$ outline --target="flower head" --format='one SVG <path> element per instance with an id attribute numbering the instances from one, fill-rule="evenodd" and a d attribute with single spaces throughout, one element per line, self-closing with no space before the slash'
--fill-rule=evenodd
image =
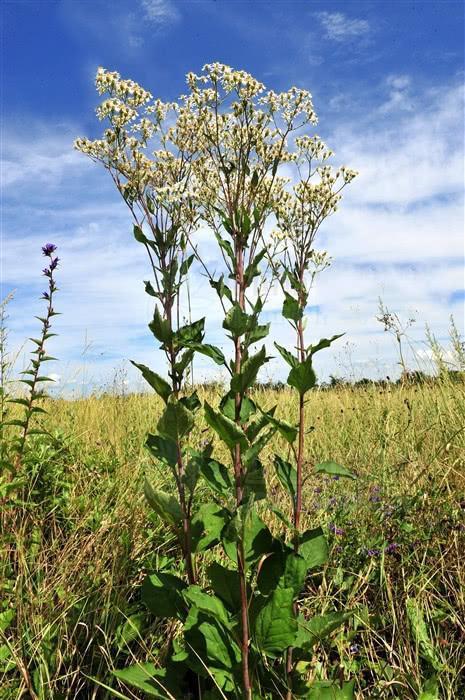
<path id="1" fill-rule="evenodd" d="M 42 247 L 42 251 L 44 256 L 50 257 L 57 248 L 57 246 L 51 243 L 48 243 Z"/>

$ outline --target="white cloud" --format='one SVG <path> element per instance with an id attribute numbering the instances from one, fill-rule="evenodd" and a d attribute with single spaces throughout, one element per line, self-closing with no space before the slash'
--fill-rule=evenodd
<path id="1" fill-rule="evenodd" d="M 316 13 L 325 31 L 326 38 L 339 42 L 343 42 L 357 37 L 366 36 L 370 30 L 370 25 L 368 21 L 364 19 L 353 19 L 342 13 L 338 12 L 333 13 L 325 11 Z"/>
<path id="2" fill-rule="evenodd" d="M 151 22 L 158 25 L 164 25 L 173 23 L 179 20 L 180 14 L 178 9 L 171 0 L 141 0 L 142 7 L 145 13 L 145 17 Z"/>

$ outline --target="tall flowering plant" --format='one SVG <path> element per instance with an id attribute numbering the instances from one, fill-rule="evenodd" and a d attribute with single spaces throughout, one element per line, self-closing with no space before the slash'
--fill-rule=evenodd
<path id="1" fill-rule="evenodd" d="M 115 672 L 117 678 L 159 697 L 246 698 L 310 697 L 311 685 L 291 658 L 295 649 L 300 660 L 310 662 L 315 636 L 295 604 L 304 589 L 307 572 L 325 563 L 328 549 L 321 529 L 300 532 L 298 516 L 301 506 L 293 499 L 293 522 L 268 496 L 262 452 L 276 433 L 292 447 L 303 433 L 303 425 L 293 426 L 253 400 L 250 391 L 269 356 L 265 345 L 255 348 L 269 334 L 269 324 L 260 322 L 267 293 L 277 274 L 285 290 L 286 318 L 296 317 L 296 331 L 300 333 L 295 304 L 303 313 L 306 302 L 304 280 L 312 255 L 295 233 L 299 216 L 304 228 L 319 207 L 326 217 L 339 194 L 335 191 L 331 205 L 323 203 L 332 187 L 325 170 L 320 173 L 326 185 L 315 189 L 299 174 L 305 151 L 310 149 L 307 133 L 317 122 L 310 93 L 296 88 L 277 95 L 249 74 L 215 62 L 187 76 L 188 92 L 173 106 L 170 120 L 160 102 L 151 113 L 149 93 L 112 73 L 100 72 L 97 78 L 111 93 L 98 112 L 113 124 L 102 142 L 78 141 L 76 146 L 107 166 L 133 214 L 138 207 L 135 235 L 148 249 L 156 273 L 161 271 L 160 286 L 147 288 L 161 303 L 162 312 L 156 312 L 150 328 L 166 353 L 171 384 L 147 368 L 137 365 L 166 404 L 155 434 L 146 442 L 156 462 L 173 470 L 176 495 L 146 486 L 146 495 L 155 512 L 178 534 L 187 576 L 165 571 L 152 572 L 143 583 L 142 598 L 153 615 L 179 621 L 183 633 L 172 640 L 170 656 L 163 670 L 148 662 Z M 172 275 L 159 240 L 170 247 L 171 261 L 192 249 L 188 261 L 198 258 L 224 311 L 223 328 L 232 348 L 228 358 L 220 348 L 204 343 L 202 321 L 175 328 L 170 313 L 191 263 Z M 204 404 L 204 418 L 214 437 L 200 450 L 193 450 L 190 437 L 199 404 L 196 395 L 182 395 L 185 364 L 195 351 L 208 356 L 228 373 L 228 387 L 218 406 Z M 209 228 L 224 268 L 219 274 L 208 269 L 195 242 L 195 231 L 200 224 Z M 294 385 L 303 396 L 315 384 L 312 366 L 302 353 L 293 360 Z M 296 487 L 293 465 L 277 460 L 279 477 L 289 491 L 300 492 Z M 286 289 L 293 276 L 288 262 L 296 259 L 304 267 L 296 300 Z M 182 170 L 171 171 L 165 190 L 154 174 L 168 162 L 182 164 Z M 264 511 L 272 512 L 285 531 L 276 536 L 264 521 Z M 193 494 L 200 481 L 211 491 L 211 500 L 201 503 Z M 294 192 L 281 168 L 295 165 L 297 176 Z M 294 253 L 283 254 L 281 239 L 292 230 Z M 141 154 L 151 140 L 158 143 L 150 158 Z M 148 139 L 133 135 L 147 127 L 146 118 L 152 125 Z M 229 458 L 223 464 L 216 449 L 221 441 Z M 336 618 L 323 629 L 331 631 L 346 618 Z M 281 234 L 270 238 L 270 228 L 277 223 Z M 352 697 L 352 684 L 345 685 L 343 697 Z M 138 109 L 143 103 L 146 115 L 140 120 Z M 149 227 L 154 238 L 146 238 L 143 228 Z"/>

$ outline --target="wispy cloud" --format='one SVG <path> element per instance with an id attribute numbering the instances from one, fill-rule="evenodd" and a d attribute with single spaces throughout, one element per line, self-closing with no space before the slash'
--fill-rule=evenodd
<path id="1" fill-rule="evenodd" d="M 157 25 L 164 25 L 174 23 L 180 19 L 180 13 L 178 9 L 171 0 L 141 0 L 141 5 L 144 11 L 146 19 Z"/>
<path id="2" fill-rule="evenodd" d="M 370 31 L 370 25 L 368 21 L 364 19 L 359 19 L 351 18 L 340 12 L 329 12 L 325 11 L 316 13 L 325 31 L 326 38 L 338 42 L 342 42 L 359 37 L 366 36 Z"/>

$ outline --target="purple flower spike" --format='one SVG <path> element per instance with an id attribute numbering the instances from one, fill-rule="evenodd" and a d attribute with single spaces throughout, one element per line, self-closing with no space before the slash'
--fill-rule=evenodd
<path id="1" fill-rule="evenodd" d="M 336 535 L 341 536 L 342 536 L 345 534 L 345 530 L 336 526 L 335 524 L 331 523 L 329 526 L 329 530 Z"/>
<path id="2" fill-rule="evenodd" d="M 50 269 L 51 271 L 55 270 L 58 264 L 60 258 L 56 257 L 52 259 L 50 265 Z"/>
<path id="3" fill-rule="evenodd" d="M 367 549 L 366 554 L 371 557 L 374 557 L 379 556 L 380 552 L 379 549 L 373 548 L 371 549 Z"/>
<path id="4" fill-rule="evenodd" d="M 46 245 L 42 247 L 42 251 L 44 256 L 46 256 L 50 257 L 57 248 L 57 246 L 53 244 L 49 243 L 46 244 Z"/>

